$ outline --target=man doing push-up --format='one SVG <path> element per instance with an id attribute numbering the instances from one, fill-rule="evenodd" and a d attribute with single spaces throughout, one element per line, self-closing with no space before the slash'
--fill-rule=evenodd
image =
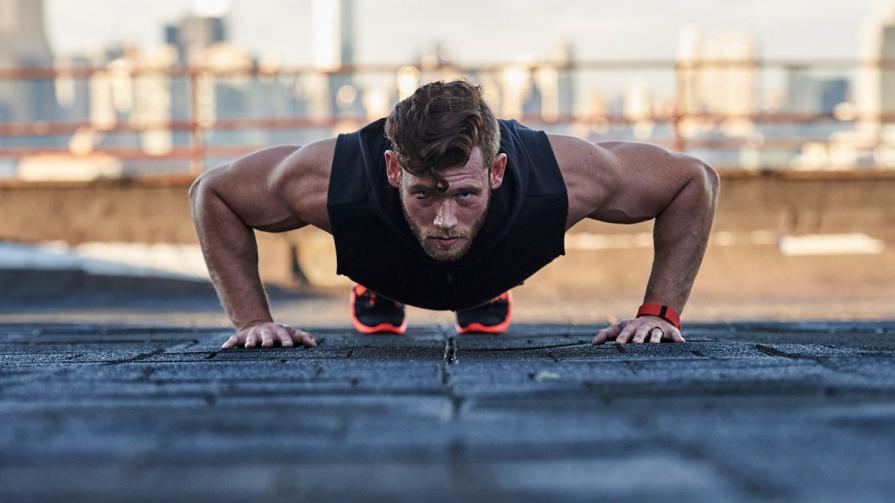
<path id="1" fill-rule="evenodd" d="M 592 143 L 578 138 L 532 130 L 514 120 L 498 120 L 483 99 L 481 87 L 460 80 L 427 84 L 396 105 L 389 115 L 354 132 L 302 146 L 276 146 L 259 151 L 201 175 L 189 190 L 194 222 L 212 280 L 222 303 L 237 330 L 222 347 L 316 346 L 313 334 L 273 321 L 259 275 L 254 230 L 281 232 L 311 225 L 331 233 L 335 241 L 338 273 L 356 281 L 351 293 L 351 319 L 360 333 L 403 333 L 406 328 L 404 305 L 457 312 L 457 332 L 501 333 L 509 327 L 512 309 L 511 290 L 564 252 L 564 233 L 584 218 L 626 224 L 655 219 L 653 265 L 642 305 L 632 317 L 597 332 L 592 342 L 684 342 L 679 320 L 701 263 L 713 220 L 720 185 L 718 173 L 700 160 L 647 144 L 624 142 Z"/>

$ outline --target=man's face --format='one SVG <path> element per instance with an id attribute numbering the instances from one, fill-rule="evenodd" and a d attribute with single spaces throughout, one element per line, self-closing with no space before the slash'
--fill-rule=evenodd
<path id="1" fill-rule="evenodd" d="M 466 254 L 485 220 L 492 190 L 501 184 L 507 156 L 501 153 L 490 170 L 483 164 L 480 148 L 475 148 L 466 165 L 448 168 L 442 171 L 441 175 L 449 185 L 445 193 L 435 190 L 435 181 L 428 177 L 414 175 L 400 168 L 392 151 L 386 151 L 386 157 L 390 183 L 398 189 L 405 218 L 426 254 L 434 260 L 443 261 L 457 261 Z M 495 177 L 495 167 L 500 170 Z"/>

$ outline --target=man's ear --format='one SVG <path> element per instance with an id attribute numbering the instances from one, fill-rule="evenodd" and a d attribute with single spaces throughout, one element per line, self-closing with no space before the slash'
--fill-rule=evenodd
<path id="1" fill-rule="evenodd" d="M 391 150 L 386 150 L 384 154 L 387 168 L 387 177 L 390 185 L 396 188 L 400 188 L 401 174 L 401 169 L 397 159 L 397 154 Z"/>
<path id="2" fill-rule="evenodd" d="M 500 153 L 496 157 L 491 169 L 489 184 L 492 190 L 495 190 L 501 186 L 504 177 L 508 156 L 504 153 Z"/>

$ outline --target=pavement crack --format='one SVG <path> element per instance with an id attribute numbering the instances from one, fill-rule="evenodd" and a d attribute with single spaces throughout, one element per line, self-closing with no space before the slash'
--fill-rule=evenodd
<path id="1" fill-rule="evenodd" d="M 454 390 L 454 386 L 452 385 L 447 387 L 447 394 L 450 401 L 451 407 L 451 421 L 457 421 L 459 420 L 464 401 L 464 398 L 456 394 Z"/>
<path id="2" fill-rule="evenodd" d="M 165 349 L 161 348 L 148 352 L 142 353 L 130 358 L 122 360 L 118 360 L 107 362 L 108 365 L 112 365 L 130 363 L 140 361 L 156 356 L 165 352 Z"/>
<path id="3" fill-rule="evenodd" d="M 350 348 L 347 352 L 345 358 L 346 359 L 350 359 L 352 356 L 354 352 L 354 348 Z"/>
<path id="4" fill-rule="evenodd" d="M 458 362 L 457 350 L 456 337 L 452 335 L 446 335 L 445 340 L 445 344 L 444 357 L 446 364 L 454 364 Z"/>
<path id="5" fill-rule="evenodd" d="M 455 392 L 454 386 L 451 382 L 451 367 L 458 362 L 458 348 L 456 334 L 440 326 L 444 341 L 444 359 L 439 368 L 440 380 L 451 406 L 450 417 L 450 421 L 458 421 L 464 399 Z"/>
<path id="6" fill-rule="evenodd" d="M 769 356 L 776 357 L 781 357 L 789 359 L 797 359 L 797 357 L 771 347 L 761 344 L 755 344 L 755 349 L 764 354 Z"/>
<path id="7" fill-rule="evenodd" d="M 514 351 L 531 351 L 555 349 L 572 347 L 590 345 L 590 342 L 578 342 L 574 343 L 549 345 L 519 347 L 518 346 L 497 348 L 473 348 L 465 349 L 465 351 L 474 352 L 491 352 Z"/>
<path id="8" fill-rule="evenodd" d="M 146 367 L 143 371 L 140 380 L 148 382 L 149 381 L 151 376 L 157 371 L 157 369 L 153 367 Z"/>
<path id="9" fill-rule="evenodd" d="M 439 373 L 439 377 L 442 385 L 447 386 L 450 381 L 450 371 L 446 362 L 440 365 L 438 369 Z"/>

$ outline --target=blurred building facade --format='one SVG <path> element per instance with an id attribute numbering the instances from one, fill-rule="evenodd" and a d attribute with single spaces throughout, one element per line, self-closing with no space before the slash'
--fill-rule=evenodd
<path id="1" fill-rule="evenodd" d="M 396 102 L 430 81 L 464 78 L 483 85 L 486 100 L 500 117 L 522 119 L 534 127 L 582 136 L 591 140 L 639 140 L 685 149 L 717 165 L 746 167 L 799 166 L 808 168 L 895 165 L 895 130 L 887 117 L 895 112 L 895 66 L 867 68 L 857 82 L 844 71 L 819 71 L 809 66 L 787 66 L 774 90 L 763 80 L 758 43 L 750 32 L 685 30 L 680 36 L 676 60 L 668 82 L 658 84 L 644 69 L 608 69 L 621 75 L 610 84 L 600 78 L 584 79 L 571 41 L 559 40 L 542 53 L 515 54 L 493 65 L 470 68 L 455 58 L 449 40 L 438 39 L 423 45 L 404 67 L 356 73 L 358 36 L 363 26 L 354 0 L 313 0 L 306 6 L 314 32 L 308 35 L 313 44 L 312 65 L 298 73 L 234 44 L 229 33 L 232 20 L 226 12 L 195 11 L 162 26 L 164 47 L 150 50 L 130 45 L 107 46 L 101 54 L 53 56 L 43 25 L 42 0 L 0 0 L 0 67 L 56 67 L 56 79 L 0 80 L 0 123 L 35 122 L 86 123 L 71 134 L 0 137 L 0 146 L 43 146 L 63 149 L 79 159 L 101 150 L 128 150 L 120 162 L 123 173 L 182 170 L 184 153 L 207 147 L 259 147 L 274 143 L 300 144 L 349 130 L 388 114 Z M 873 23 L 862 58 L 868 61 L 895 60 L 895 15 Z M 762 120 L 761 115 L 779 113 L 803 116 L 790 122 Z M 95 68 L 86 78 L 71 76 L 81 67 Z M 10 173 L 9 160 L 0 159 L 0 176 Z M 231 157 L 229 153 L 205 160 L 211 165 Z M 234 126 L 242 119 L 258 125 Z M 136 159 L 138 151 L 150 159 Z"/>
<path id="2" fill-rule="evenodd" d="M 755 112 L 758 98 L 757 45 L 751 34 L 738 32 L 722 32 L 705 35 L 694 28 L 687 28 L 681 35 L 677 65 L 677 106 L 679 113 L 688 115 L 711 114 L 738 117 L 730 125 L 731 133 L 749 134 L 752 128 L 752 122 L 745 117 Z M 700 121 L 693 121 L 693 126 L 698 132 Z"/>
<path id="3" fill-rule="evenodd" d="M 312 108 L 311 115 L 315 117 L 358 117 L 364 115 L 363 104 L 364 99 L 363 92 L 355 83 L 352 73 L 330 73 L 355 64 L 355 40 L 356 32 L 354 8 L 354 0 L 312 0 L 312 16 L 314 23 L 314 37 L 313 44 L 315 69 L 321 72 L 310 84 Z"/>
<path id="4" fill-rule="evenodd" d="M 44 21 L 44 0 L 0 0 L 0 67 L 13 67 L 38 68 L 52 66 L 54 58 L 47 37 Z M 20 82 L 0 81 L 0 122 L 23 122 L 37 120 L 46 120 L 56 114 L 56 101 L 52 81 L 47 79 L 30 82 Z"/>

